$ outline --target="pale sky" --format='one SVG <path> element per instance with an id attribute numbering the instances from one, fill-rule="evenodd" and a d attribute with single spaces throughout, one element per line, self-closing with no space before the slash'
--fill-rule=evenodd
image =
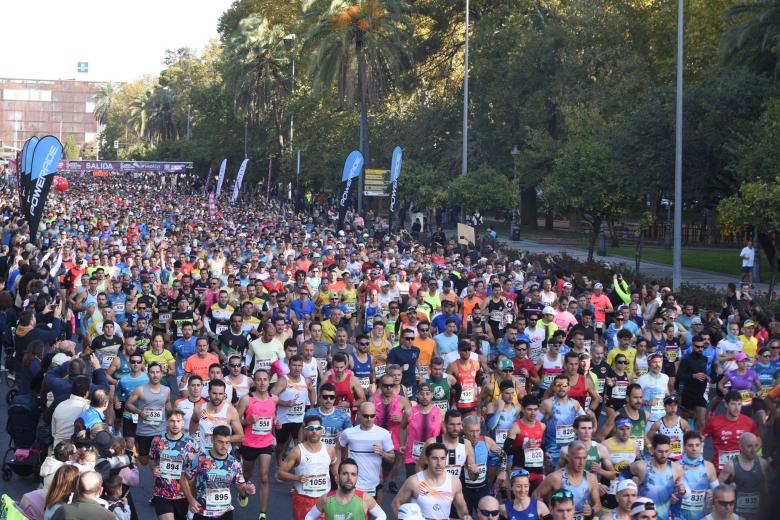
<path id="1" fill-rule="evenodd" d="M 68 2 L 60 0 L 3 0 L 3 22 L 0 34 L 0 77 L 32 79 L 75 79 L 95 81 L 132 81 L 146 75 L 157 75 L 163 68 L 162 61 L 165 50 L 186 47 L 195 48 L 199 54 L 212 38 L 218 38 L 217 27 L 219 16 L 232 4 L 232 0 L 72 0 Z M 89 74 L 77 73 L 77 62 L 89 62 Z"/>

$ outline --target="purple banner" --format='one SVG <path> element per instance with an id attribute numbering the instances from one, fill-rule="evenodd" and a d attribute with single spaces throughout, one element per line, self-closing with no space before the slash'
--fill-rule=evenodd
<path id="1" fill-rule="evenodd" d="M 105 171 L 121 173 L 128 172 L 148 172 L 171 173 L 186 173 L 192 170 L 193 162 L 169 162 L 147 161 L 95 161 L 67 160 L 59 162 L 58 171 Z"/>

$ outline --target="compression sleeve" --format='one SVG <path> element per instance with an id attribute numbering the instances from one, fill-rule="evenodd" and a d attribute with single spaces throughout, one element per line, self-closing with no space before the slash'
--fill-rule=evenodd
<path id="1" fill-rule="evenodd" d="M 377 504 L 369 511 L 370 515 L 376 520 L 386 520 L 387 517 L 386 514 L 381 507 Z M 306 520 L 316 520 L 314 519 L 309 519 L 309 517 L 307 514 Z M 317 508 L 316 507 L 312 511 Z M 311 510 L 310 513 L 311 515 Z"/>
<path id="2" fill-rule="evenodd" d="M 317 520 L 318 517 L 322 514 L 318 509 L 316 503 L 307 514 L 306 513 L 305 520 Z"/>

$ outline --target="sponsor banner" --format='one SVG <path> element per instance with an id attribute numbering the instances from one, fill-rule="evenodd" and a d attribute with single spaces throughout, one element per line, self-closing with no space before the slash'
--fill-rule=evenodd
<path id="1" fill-rule="evenodd" d="M 209 167 L 207 173 L 206 180 L 204 186 L 204 194 L 208 195 L 211 185 L 212 175 L 212 171 L 214 163 L 212 159 L 209 165 Z"/>
<path id="2" fill-rule="evenodd" d="M 355 150 L 349 154 L 345 162 L 342 176 L 342 180 L 345 184 L 344 190 L 339 200 L 339 218 L 338 225 L 339 229 L 343 229 L 343 225 L 350 199 L 351 187 L 354 179 L 360 175 L 364 163 L 364 159 L 360 151 Z"/>
<path id="3" fill-rule="evenodd" d="M 222 164 L 221 162 L 218 178 L 216 192 L 216 196 L 219 197 L 221 193 L 222 188 L 224 181 L 225 173 L 226 171 L 227 159 L 223 159 Z"/>
<path id="4" fill-rule="evenodd" d="M 136 172 L 179 173 L 186 173 L 192 170 L 193 162 L 140 161 L 101 161 L 68 160 L 60 162 L 59 171 L 72 171 L 76 172 L 85 171 L 106 171 L 115 173 Z"/>
<path id="5" fill-rule="evenodd" d="M 26 219 L 29 209 L 30 193 L 32 184 L 30 175 L 32 170 L 32 166 L 33 152 L 39 140 L 35 135 L 26 141 L 22 149 L 21 162 L 21 182 L 19 186 L 20 192 L 20 207 Z"/>
<path id="6" fill-rule="evenodd" d="M 234 185 L 233 190 L 231 201 L 234 202 L 237 200 L 248 163 L 248 159 L 244 159 L 241 164 L 237 176 L 236 181 Z"/>
<path id="7" fill-rule="evenodd" d="M 58 163 L 62 156 L 63 149 L 59 140 L 53 136 L 44 136 L 36 145 L 32 155 L 31 176 L 33 183 L 31 187 L 28 218 L 31 240 L 35 239 L 47 199 Z"/>

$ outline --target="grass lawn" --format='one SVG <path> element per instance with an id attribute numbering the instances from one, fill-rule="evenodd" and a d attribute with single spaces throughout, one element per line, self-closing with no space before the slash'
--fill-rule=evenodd
<path id="1" fill-rule="evenodd" d="M 739 249 L 712 249 L 690 248 L 682 247 L 682 263 L 683 267 L 693 268 L 702 270 L 722 273 L 736 276 L 741 275 L 741 262 L 739 258 Z M 673 254 L 672 250 L 661 248 L 644 246 L 642 253 L 642 260 L 671 265 Z M 608 255 L 624 257 L 633 260 L 635 255 L 635 247 L 633 245 L 619 248 L 607 247 Z M 762 253 L 760 257 L 760 266 L 762 277 L 767 276 L 771 271 L 767 257 Z"/>

